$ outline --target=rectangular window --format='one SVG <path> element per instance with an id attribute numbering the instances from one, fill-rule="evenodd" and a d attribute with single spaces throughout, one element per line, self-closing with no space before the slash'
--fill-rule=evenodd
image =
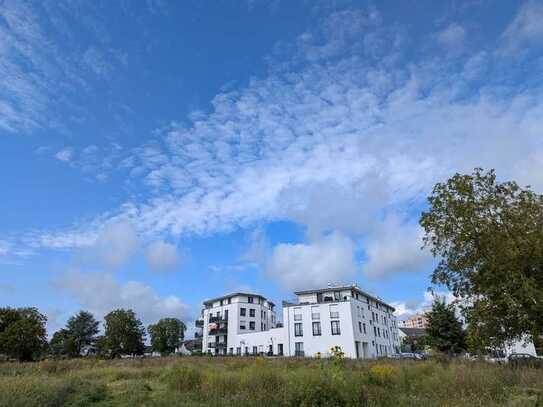
<path id="1" fill-rule="evenodd" d="M 317 306 L 312 306 L 311 309 L 312 320 L 320 320 L 320 316 L 319 307 Z"/>
<path id="2" fill-rule="evenodd" d="M 246 346 L 245 349 L 245 355 L 249 355 L 249 347 Z"/>
<path id="3" fill-rule="evenodd" d="M 303 334 L 302 323 L 295 323 L 294 326 L 295 336 L 303 336 Z"/>
<path id="4" fill-rule="evenodd" d="M 360 322 L 358 322 L 359 330 L 360 333 L 362 333 L 362 323 Z"/>
<path id="5" fill-rule="evenodd" d="M 256 310 L 254 309 L 249 309 L 249 316 L 251 317 L 255 317 L 256 315 Z"/>
<path id="6" fill-rule="evenodd" d="M 278 344 L 278 356 L 283 356 L 283 344 Z"/>
<path id="7" fill-rule="evenodd" d="M 233 355 L 233 347 L 229 348 L 229 354 L 232 355 Z"/>
<path id="8" fill-rule="evenodd" d="M 331 331 L 332 335 L 340 335 L 340 321 L 331 321 Z"/>
<path id="9" fill-rule="evenodd" d="M 255 330 L 255 321 L 250 321 L 249 324 L 249 329 L 251 330 Z"/>
<path id="10" fill-rule="evenodd" d="M 246 322 L 244 321 L 240 321 L 240 328 L 241 330 L 245 330 L 246 328 Z"/>
<path id="11" fill-rule="evenodd" d="M 377 337 L 377 329 L 374 325 L 373 327 L 374 331 L 374 336 Z"/>
<path id="12" fill-rule="evenodd" d="M 236 349 L 236 353 L 238 356 L 241 355 L 241 347 L 237 347 Z"/>
<path id="13" fill-rule="evenodd" d="M 240 308 L 240 316 L 246 316 L 246 308 L 242 308 L 244 307 Z"/>
<path id="14" fill-rule="evenodd" d="M 257 346 L 253 346 L 253 355 L 257 355 L 258 351 L 258 350 Z"/>
<path id="15" fill-rule="evenodd" d="M 334 319 L 338 319 L 339 317 L 339 307 L 336 305 L 330 305 L 330 318 Z"/>
<path id="16" fill-rule="evenodd" d="M 231 304 L 231 298 L 228 298 L 228 299 L 227 303 L 230 304 Z"/>
<path id="17" fill-rule="evenodd" d="M 249 296 L 248 299 L 248 303 L 253 303 L 254 302 L 254 298 L 251 296 Z"/>
<path id="18" fill-rule="evenodd" d="M 304 356 L 303 343 L 304 342 L 295 342 L 295 356 L 302 357 Z"/>
<path id="19" fill-rule="evenodd" d="M 301 308 L 294 308 L 294 319 L 295 321 L 299 321 L 302 320 L 302 312 Z"/>
<path id="20" fill-rule="evenodd" d="M 366 325 L 367 324 L 363 323 L 363 333 L 366 334 Z"/>
<path id="21" fill-rule="evenodd" d="M 312 324 L 313 336 L 321 336 L 321 323 L 319 322 L 313 322 Z"/>

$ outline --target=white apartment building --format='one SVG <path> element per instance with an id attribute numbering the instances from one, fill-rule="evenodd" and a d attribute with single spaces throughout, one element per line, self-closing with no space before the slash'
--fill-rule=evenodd
<path id="1" fill-rule="evenodd" d="M 282 356 L 302 356 L 313 357 L 319 354 L 324 357 L 329 356 L 331 347 L 339 346 L 346 356 L 352 358 L 372 358 L 394 354 L 399 352 L 400 345 L 396 318 L 393 314 L 394 308 L 375 297 L 364 292 L 354 285 L 294 292 L 297 298 L 294 302 L 283 301 L 283 323 L 277 322 L 274 304 L 261 295 L 246 293 L 236 293 L 205 301 L 202 311 L 202 318 L 198 324 L 202 329 L 202 351 L 217 355 L 249 355 L 264 354 Z"/>

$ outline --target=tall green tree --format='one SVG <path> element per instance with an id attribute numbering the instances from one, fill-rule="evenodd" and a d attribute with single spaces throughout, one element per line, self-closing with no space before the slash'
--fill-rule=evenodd
<path id="1" fill-rule="evenodd" d="M 184 333 L 186 329 L 186 325 L 181 320 L 174 318 L 162 318 L 155 324 L 148 326 L 148 333 L 149 333 L 153 350 L 162 353 L 173 353 L 181 344 L 184 338 Z"/>
<path id="2" fill-rule="evenodd" d="M 143 354 L 145 346 L 144 347 L 145 331 L 143 325 L 132 310 L 118 309 L 111 312 L 104 317 L 105 323 L 105 344 L 107 351 L 111 357 L 118 357 L 124 354 L 136 355 Z"/>
<path id="3" fill-rule="evenodd" d="M 49 344 L 49 353 L 53 356 L 57 357 L 66 356 L 70 356 L 76 354 L 76 346 L 74 341 L 67 329 L 64 328 L 54 333 Z"/>
<path id="4" fill-rule="evenodd" d="M 535 337 L 543 331 L 543 197 L 527 187 L 522 189 L 516 182 L 497 182 L 494 170 L 486 172 L 478 168 L 472 174 L 464 175 L 456 174 L 444 183 L 436 184 L 429 198 L 429 210 L 423 213 L 420 222 L 425 231 L 424 243 L 440 261 L 432 275 L 433 283 L 446 285 L 461 301 L 473 344 L 498 346 L 527 334 Z"/>
<path id="5" fill-rule="evenodd" d="M 446 304 L 442 299 L 435 299 L 432 305 L 432 309 L 426 314 L 428 319 L 428 325 L 426 331 L 426 342 L 433 348 L 441 352 L 452 354 L 458 354 L 466 349 L 465 334 L 462 327 L 462 323 L 458 320 L 455 314 L 455 308 L 454 304 Z"/>
<path id="6" fill-rule="evenodd" d="M 88 350 L 94 343 L 99 330 L 99 322 L 94 317 L 92 313 L 82 310 L 77 315 L 73 316 L 68 320 L 66 328 L 70 337 L 74 344 L 75 357 L 81 355 L 83 351 Z"/>
<path id="7" fill-rule="evenodd" d="M 28 361 L 35 360 L 47 348 L 46 327 L 47 317 L 42 314 L 35 308 L 16 308 L 0 308 L 0 352 L 17 359 L 21 361 Z"/>

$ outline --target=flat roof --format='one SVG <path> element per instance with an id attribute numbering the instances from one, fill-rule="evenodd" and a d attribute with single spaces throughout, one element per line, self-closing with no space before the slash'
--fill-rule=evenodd
<path id="1" fill-rule="evenodd" d="M 265 297 L 259 294 L 251 293 L 240 292 L 236 292 L 219 297 L 210 299 L 203 302 L 204 305 L 213 304 L 214 302 L 234 297 L 238 296 L 257 297 L 258 297 L 264 300 L 273 305 L 275 305 L 276 304 L 269 300 Z"/>
<path id="2" fill-rule="evenodd" d="M 357 286 L 353 284 L 354 285 L 337 286 L 333 287 L 329 287 L 317 289 L 297 291 L 293 293 L 298 296 L 301 295 L 317 293 L 321 293 L 333 291 L 350 290 L 356 290 L 361 294 L 369 298 L 390 308 L 395 312 L 395 308 L 390 305 L 379 298 L 372 295 L 362 290 Z"/>

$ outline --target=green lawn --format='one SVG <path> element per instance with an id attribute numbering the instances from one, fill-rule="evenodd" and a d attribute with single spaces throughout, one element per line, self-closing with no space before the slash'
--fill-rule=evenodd
<path id="1" fill-rule="evenodd" d="M 43 361 L 38 363 L 0 363 L 0 406 L 128 406 L 303 406 L 361 406 L 530 406 L 543 405 L 543 370 L 512 368 L 472 362 L 351 361 L 238 358 L 185 357 L 110 361 L 94 360 Z"/>

